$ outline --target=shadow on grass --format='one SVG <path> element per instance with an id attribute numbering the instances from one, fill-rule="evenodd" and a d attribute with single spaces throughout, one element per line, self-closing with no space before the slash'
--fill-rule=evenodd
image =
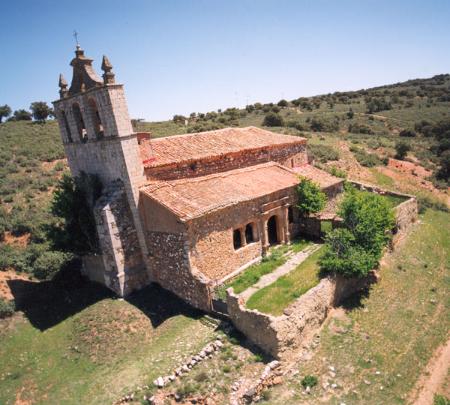
<path id="1" fill-rule="evenodd" d="M 370 293 L 371 285 L 369 285 L 364 288 L 356 292 L 349 297 L 344 300 L 340 303 L 340 306 L 347 311 L 350 311 L 354 309 L 358 309 L 363 308 L 365 307 L 364 302 L 368 297 Z"/>
<path id="2" fill-rule="evenodd" d="M 94 304 L 108 298 L 117 298 L 113 292 L 100 284 L 91 282 L 81 276 L 78 270 L 73 268 L 62 271 L 52 280 L 39 282 L 23 280 L 11 280 L 7 282 L 14 297 L 17 310 L 22 311 L 34 327 L 42 331 L 54 326 Z M 127 297 L 126 301 L 140 310 L 149 318 L 153 327 L 156 327 L 169 318 L 180 314 L 194 318 L 199 318 L 204 314 L 188 305 L 171 293 L 154 284 L 137 291 Z"/>

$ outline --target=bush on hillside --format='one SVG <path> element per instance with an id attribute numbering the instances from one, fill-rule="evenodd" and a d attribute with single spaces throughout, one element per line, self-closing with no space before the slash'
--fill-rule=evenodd
<path id="1" fill-rule="evenodd" d="M 297 207 L 299 211 L 302 216 L 307 216 L 313 213 L 319 212 L 325 207 L 327 200 L 326 194 L 321 191 L 320 186 L 308 179 L 302 178 L 297 188 L 297 192 L 298 202 Z"/>
<path id="2" fill-rule="evenodd" d="M 15 310 L 15 306 L 14 301 L 8 301 L 0 297 L 0 319 L 6 318 L 11 316 L 14 314 Z"/>
<path id="3" fill-rule="evenodd" d="M 280 107 L 288 107 L 289 104 L 288 101 L 287 101 L 283 99 L 281 100 L 276 104 Z"/>
<path id="4" fill-rule="evenodd" d="M 400 137 L 416 137 L 416 132 L 412 130 L 404 129 L 399 134 Z"/>
<path id="5" fill-rule="evenodd" d="M 308 146 L 308 154 L 313 157 L 313 159 L 322 163 L 325 163 L 329 161 L 334 161 L 339 160 L 340 155 L 337 150 L 330 146 L 326 145 L 316 145 L 312 144 Z"/>
<path id="6" fill-rule="evenodd" d="M 354 155 L 358 162 L 363 166 L 367 167 L 371 167 L 378 166 L 383 164 L 383 161 L 375 154 L 371 153 L 367 153 L 364 149 L 353 146 L 349 148 L 351 149 L 350 150 Z"/>
<path id="7" fill-rule="evenodd" d="M 39 122 L 45 122 L 46 119 L 53 114 L 53 110 L 48 106 L 46 102 L 40 101 L 36 102 L 33 102 L 30 107 L 34 119 Z"/>
<path id="8" fill-rule="evenodd" d="M 351 123 L 348 128 L 348 132 L 349 132 L 357 134 L 370 134 L 368 135 L 374 134 L 374 131 L 368 126 L 363 124 L 357 123 Z"/>
<path id="9" fill-rule="evenodd" d="M 401 160 L 402 160 L 406 157 L 407 153 L 410 149 L 410 147 L 408 143 L 404 142 L 398 142 L 395 146 L 396 153 L 395 158 Z"/>
<path id="10" fill-rule="evenodd" d="M 33 270 L 32 272 L 35 277 L 41 280 L 48 280 L 53 278 L 55 274 L 62 270 L 70 263 L 73 258 L 73 254 L 57 251 L 46 251 L 38 257 L 33 266 Z"/>
<path id="11" fill-rule="evenodd" d="M 7 118 L 11 113 L 11 109 L 7 104 L 0 106 L 0 123 L 2 123 L 3 118 Z"/>
<path id="12" fill-rule="evenodd" d="M 263 124 L 264 126 L 273 127 L 279 127 L 284 126 L 284 121 L 283 117 L 276 113 L 271 112 L 273 113 L 269 113 L 264 117 Z"/>

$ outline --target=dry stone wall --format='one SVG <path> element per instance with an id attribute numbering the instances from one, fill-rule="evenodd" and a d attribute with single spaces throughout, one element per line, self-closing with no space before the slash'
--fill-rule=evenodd
<path id="1" fill-rule="evenodd" d="M 344 299 L 375 280 L 374 272 L 369 277 L 361 279 L 346 279 L 342 277 L 325 278 L 315 287 L 303 295 L 286 308 L 282 316 L 274 316 L 254 310 L 247 309 L 244 302 L 238 295 L 234 294 L 231 288 L 227 290 L 228 313 L 234 325 L 254 343 L 266 352 L 279 359 L 287 358 L 304 344 L 317 330 L 325 319 L 330 308 L 338 304 Z"/>
<path id="2" fill-rule="evenodd" d="M 298 166 L 307 163 L 306 146 L 302 144 L 296 144 L 289 147 L 276 145 L 266 148 L 235 153 L 212 157 L 208 159 L 204 159 L 194 162 L 188 162 L 148 168 L 145 171 L 148 179 L 157 180 L 170 180 L 189 177 L 196 177 L 251 166 L 272 161 L 277 162 L 285 166 L 290 167 Z"/>

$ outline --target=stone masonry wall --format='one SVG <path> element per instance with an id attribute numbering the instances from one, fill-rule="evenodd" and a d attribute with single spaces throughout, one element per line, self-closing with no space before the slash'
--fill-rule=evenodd
<path id="1" fill-rule="evenodd" d="M 364 279 L 346 279 L 341 277 L 325 278 L 316 286 L 303 295 L 286 308 L 282 316 L 274 316 L 254 310 L 247 309 L 243 301 L 228 288 L 227 296 L 228 313 L 234 325 L 254 343 L 267 353 L 279 359 L 287 358 L 316 332 L 326 317 L 330 307 L 337 305 L 344 299 L 367 285 L 374 280 L 374 274 Z"/>
<path id="2" fill-rule="evenodd" d="M 201 176 L 255 165 L 262 163 L 273 161 L 289 167 L 299 166 L 303 164 L 307 163 L 306 146 L 302 144 L 295 144 L 288 147 L 284 145 L 267 147 L 262 149 L 241 152 L 217 157 L 213 157 L 199 161 L 146 168 L 145 172 L 148 179 L 152 179 L 169 180 L 181 178 Z"/>
<path id="3" fill-rule="evenodd" d="M 149 231 L 147 234 L 147 243 L 150 256 L 150 262 L 153 273 L 154 280 L 163 287 L 171 291 L 193 306 L 206 311 L 210 311 L 211 307 L 211 298 L 209 282 L 206 277 L 192 269 L 189 260 L 189 244 L 186 233 L 176 233 L 155 232 Z"/>
<path id="4" fill-rule="evenodd" d="M 263 206 L 268 203 L 287 198 L 284 204 L 295 201 L 295 189 L 291 188 L 257 199 L 234 205 L 192 220 L 189 224 L 189 238 L 191 242 L 190 260 L 193 268 L 204 274 L 212 280 L 217 281 L 232 273 L 263 254 L 263 224 L 261 220 Z M 233 244 L 233 230 L 243 228 L 250 223 L 255 227 L 255 241 L 235 250 Z M 243 234 L 241 240 L 246 239 Z"/>
<path id="5" fill-rule="evenodd" d="M 150 282 L 146 271 L 138 238 L 128 201 L 121 181 L 113 182 L 97 202 L 94 211 L 96 223 L 104 265 L 104 284 L 120 296 L 124 296 L 137 289 L 141 288 Z"/>

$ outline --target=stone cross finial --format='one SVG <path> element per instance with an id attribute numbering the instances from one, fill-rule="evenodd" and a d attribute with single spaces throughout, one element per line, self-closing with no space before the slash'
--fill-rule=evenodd
<path id="1" fill-rule="evenodd" d="M 61 73 L 59 76 L 59 82 L 58 84 L 60 88 L 60 97 L 62 98 L 67 97 L 68 93 L 68 88 L 67 90 L 68 84 L 63 75 Z"/>
<path id="2" fill-rule="evenodd" d="M 103 78 L 104 84 L 114 84 L 115 82 L 115 76 L 112 70 L 113 67 L 108 58 L 104 55 L 102 61 L 101 69 L 104 71 Z"/>

